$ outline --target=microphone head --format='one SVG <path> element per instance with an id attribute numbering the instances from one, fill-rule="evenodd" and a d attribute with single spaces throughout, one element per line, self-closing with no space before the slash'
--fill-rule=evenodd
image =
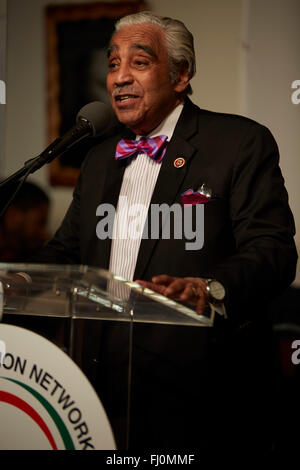
<path id="1" fill-rule="evenodd" d="M 113 125 L 116 118 L 112 108 L 108 105 L 102 102 L 98 101 L 94 101 L 83 106 L 80 110 L 77 115 L 77 122 L 83 120 L 88 122 L 92 130 L 92 136 L 96 136 L 100 135 L 105 132 Z"/>

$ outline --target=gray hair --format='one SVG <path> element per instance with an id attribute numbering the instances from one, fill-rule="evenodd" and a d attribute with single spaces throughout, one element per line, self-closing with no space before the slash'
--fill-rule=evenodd
<path id="1" fill-rule="evenodd" d="M 196 71 L 194 44 L 193 36 L 181 21 L 166 17 L 159 16 L 149 11 L 144 11 L 139 13 L 126 16 L 122 18 L 116 23 L 115 28 L 116 33 L 122 28 L 128 26 L 144 24 L 152 24 L 158 26 L 165 32 L 167 52 L 170 62 L 170 77 L 171 83 L 176 83 L 182 66 L 187 68 L 190 80 L 195 75 Z M 186 90 L 186 94 L 192 94 L 192 89 L 190 83 Z"/>

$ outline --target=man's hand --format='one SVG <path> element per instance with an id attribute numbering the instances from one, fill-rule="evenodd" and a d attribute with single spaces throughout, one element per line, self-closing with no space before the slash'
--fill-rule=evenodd
<path id="1" fill-rule="evenodd" d="M 195 277 L 174 277 L 163 274 L 152 278 L 152 282 L 140 280 L 135 281 L 143 287 L 148 288 L 160 294 L 178 301 L 187 302 L 193 305 L 196 305 L 196 310 L 197 314 L 202 315 L 206 306 L 208 298 L 205 281 L 203 279 Z"/>

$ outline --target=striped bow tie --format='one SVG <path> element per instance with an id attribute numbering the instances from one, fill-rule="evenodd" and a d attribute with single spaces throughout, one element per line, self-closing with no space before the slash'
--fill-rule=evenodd
<path id="1" fill-rule="evenodd" d="M 140 140 L 136 140 L 122 139 L 118 144 L 116 150 L 115 159 L 117 160 L 126 158 L 131 156 L 139 152 L 145 153 L 152 159 L 158 162 L 161 162 L 165 154 L 167 145 L 167 135 L 162 135 L 153 138 L 149 138 L 141 137 Z"/>

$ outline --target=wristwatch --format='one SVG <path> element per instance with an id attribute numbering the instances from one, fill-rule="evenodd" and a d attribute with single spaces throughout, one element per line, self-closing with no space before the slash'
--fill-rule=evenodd
<path id="1" fill-rule="evenodd" d="M 208 302 L 212 304 L 217 304 L 223 302 L 223 301 L 225 297 L 225 289 L 223 285 L 218 281 L 214 279 L 205 279 L 206 285 L 206 289 L 208 296 Z"/>

